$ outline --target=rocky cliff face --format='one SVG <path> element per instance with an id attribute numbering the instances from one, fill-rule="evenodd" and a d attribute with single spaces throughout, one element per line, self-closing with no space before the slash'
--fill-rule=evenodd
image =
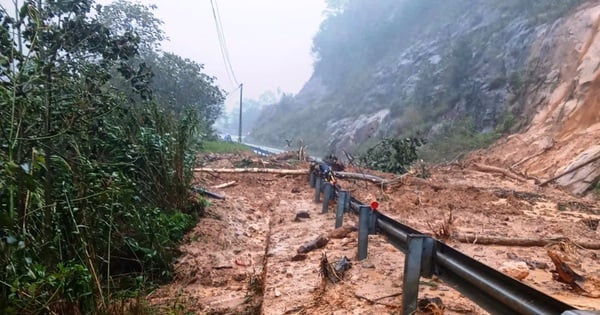
<path id="1" fill-rule="evenodd" d="M 484 159 L 489 163 L 509 167 L 535 178 L 548 179 L 572 170 L 572 172 L 557 178 L 557 183 L 575 193 L 583 193 L 596 183 L 600 175 L 600 164 L 597 160 L 600 156 L 600 39 L 599 35 L 600 19 L 600 3 L 593 1 L 581 7 L 569 17 L 542 30 L 531 49 L 530 60 L 535 61 L 539 68 L 536 84 L 528 88 L 527 109 L 534 115 L 530 125 L 520 133 L 509 136 L 500 141 L 487 152 Z"/>
<path id="2" fill-rule="evenodd" d="M 299 94 L 285 104 L 271 109 L 268 123 L 253 132 L 255 138 L 277 146 L 284 132 L 288 138 L 303 138 L 315 154 L 345 150 L 350 152 L 375 139 L 421 132 L 433 138 L 445 124 L 460 122 L 466 117 L 473 120 L 477 131 L 483 133 L 495 132 L 508 116 L 515 127 L 521 127 L 522 133 L 506 137 L 493 146 L 484 160 L 493 165 L 508 167 L 530 176 L 545 179 L 600 156 L 600 41 L 598 37 L 600 1 L 566 1 L 547 7 L 537 6 L 540 2 L 507 1 L 497 2 L 474 0 L 451 2 L 459 6 L 428 8 L 417 23 L 421 23 L 402 45 L 390 38 L 390 49 L 374 62 L 358 71 L 348 71 L 342 76 L 334 76 L 317 66 L 312 77 Z M 599 162 L 594 162 L 558 179 L 558 183 L 577 193 L 585 192 L 600 177 Z"/>

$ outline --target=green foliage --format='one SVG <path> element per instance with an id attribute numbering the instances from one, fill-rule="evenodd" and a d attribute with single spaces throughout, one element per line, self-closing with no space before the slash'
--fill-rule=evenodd
<path id="1" fill-rule="evenodd" d="M 201 75 L 202 67 L 185 61 L 178 66 L 189 68 L 178 82 L 183 86 L 201 83 L 204 97 L 193 102 L 167 103 L 163 97 L 153 97 L 152 70 L 146 63 L 139 63 L 140 35 L 136 27 L 111 29 L 106 26 L 92 8 L 93 1 L 28 1 L 17 18 L 0 11 L 0 267 L 0 314 L 56 313 L 91 313 L 108 311 L 110 297 L 131 297 L 147 286 L 169 278 L 178 241 L 203 211 L 203 200 L 189 200 L 189 187 L 196 153 L 211 121 L 220 110 L 222 95 L 209 76 Z M 167 76 L 180 72 L 160 69 Z M 182 61 L 173 55 L 169 55 L 170 60 Z"/>
<path id="2" fill-rule="evenodd" d="M 365 154 L 364 154 L 359 157 L 360 164 L 369 168 L 386 172 L 401 174 L 406 173 L 410 165 L 418 159 L 417 148 L 427 143 L 424 139 L 416 137 L 400 139 L 396 138 L 387 138 L 382 140 L 374 146 L 368 149 Z"/>
<path id="3" fill-rule="evenodd" d="M 494 131 L 486 133 L 479 132 L 476 127 L 472 118 L 467 118 L 453 123 L 445 124 L 439 132 L 431 138 L 431 142 L 421 150 L 421 155 L 425 161 L 432 162 L 444 162 L 452 161 L 460 157 L 467 152 L 490 145 L 494 141 L 498 139 L 500 135 L 499 131 Z"/>
<path id="4" fill-rule="evenodd" d="M 208 153 L 237 153 L 245 151 L 251 151 L 248 147 L 242 144 L 233 142 L 217 141 L 207 141 L 202 143 L 202 151 Z"/>

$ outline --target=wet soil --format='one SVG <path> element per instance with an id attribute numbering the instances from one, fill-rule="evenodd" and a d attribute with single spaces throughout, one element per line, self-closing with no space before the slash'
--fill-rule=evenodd
<path id="1" fill-rule="evenodd" d="M 196 314 L 401 314 L 404 255 L 379 235 L 369 236 L 368 260 L 356 261 L 357 233 L 352 232 L 342 239 L 331 238 L 324 248 L 312 251 L 305 256 L 296 256 L 300 246 L 334 230 L 335 218 L 335 204 L 330 204 L 328 213 L 322 214 L 322 203 L 314 203 L 314 190 L 309 187 L 308 176 L 268 174 L 249 174 L 197 173 L 196 183 L 206 188 L 236 180 L 236 185 L 213 191 L 226 196 L 225 200 L 211 200 L 207 216 L 188 234 L 181 248 L 183 255 L 175 262 L 176 277 L 172 283 L 161 288 L 147 298 L 153 303 L 170 309 L 177 308 Z M 592 223 L 600 221 L 600 208 L 596 199 L 574 197 L 553 187 L 541 188 L 532 183 L 515 182 L 498 174 L 485 173 L 455 165 L 430 168 L 431 178 L 419 181 L 409 175 L 397 184 L 384 189 L 378 185 L 356 180 L 340 180 L 340 185 L 363 202 L 379 201 L 380 211 L 422 232 L 439 236 L 442 226 L 448 235 L 467 234 L 476 236 L 468 243 L 457 242 L 450 237 L 445 243 L 496 269 L 512 262 L 526 262 L 524 282 L 577 308 L 600 310 L 600 299 L 588 297 L 553 279 L 552 272 L 554 268 L 545 247 L 527 247 L 484 245 L 477 244 L 477 236 L 543 239 L 567 239 L 579 243 L 600 242 L 600 228 Z M 445 307 L 445 314 L 488 314 L 484 310 L 438 279 L 421 279 L 419 298 L 440 297 Z M 323 281 L 319 274 L 319 264 L 324 253 L 331 262 L 347 256 L 353 264 L 340 283 L 334 284 Z M 591 275 L 600 272 L 600 251 L 575 247 L 582 273 Z M 205 167 L 230 167 L 242 160 L 251 160 L 257 157 L 224 155 L 205 160 Z M 307 164 L 278 162 L 277 167 L 309 169 Z M 344 226 L 357 226 L 357 218 L 352 215 L 345 215 Z M 307 212 L 311 217 L 296 219 L 297 212 Z M 368 171 L 368 173 L 390 178 L 394 175 Z M 447 223 L 451 212 L 453 220 Z"/>

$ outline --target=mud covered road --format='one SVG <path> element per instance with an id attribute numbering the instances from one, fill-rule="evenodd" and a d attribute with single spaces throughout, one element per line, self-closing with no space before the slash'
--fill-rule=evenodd
<path id="1" fill-rule="evenodd" d="M 324 248 L 310 252 L 304 257 L 296 257 L 299 246 L 334 230 L 335 206 L 331 204 L 329 214 L 321 214 L 321 204 L 313 203 L 314 191 L 309 187 L 307 176 L 267 174 L 218 174 L 198 173 L 197 184 L 207 188 L 235 180 L 237 185 L 213 190 L 226 196 L 226 200 L 211 200 L 207 215 L 187 236 L 181 248 L 183 255 L 176 261 L 176 278 L 172 283 L 161 288 L 148 297 L 152 303 L 200 314 L 400 314 L 401 308 L 404 255 L 377 235 L 370 236 L 368 260 L 356 262 L 357 236 L 355 231 L 342 238 L 332 238 Z M 409 176 L 397 185 L 384 189 L 373 184 L 359 181 L 339 181 L 343 188 L 351 191 L 352 195 L 365 202 L 379 201 L 381 211 L 418 230 L 435 235 L 443 225 L 451 235 L 465 234 L 478 236 L 540 239 L 567 238 L 573 242 L 588 243 L 600 242 L 599 205 L 593 198 L 576 198 L 551 187 L 540 188 L 531 183 L 514 182 L 497 174 L 490 174 L 455 165 L 431 169 L 432 176 L 426 180 L 417 180 Z M 546 247 L 515 247 L 478 244 L 476 237 L 467 244 L 451 239 L 447 243 L 470 256 L 504 272 L 523 278 L 524 282 L 576 307 L 600 310 L 600 291 L 578 292 L 552 278 L 554 266 L 548 256 Z M 438 279 L 422 279 L 419 297 L 438 297 L 444 302 L 445 314 L 488 314 Z M 578 262 L 579 271 L 593 279 L 600 273 L 600 250 L 592 250 L 558 243 L 550 246 L 567 250 Z M 339 284 L 324 283 L 319 276 L 319 263 L 324 252 L 331 262 L 345 256 L 352 260 L 352 267 Z M 240 160 L 257 159 L 246 156 L 226 155 L 205 158 L 205 167 L 232 167 Z M 304 162 L 277 162 L 277 167 L 294 168 L 309 168 Z M 357 218 L 347 214 L 344 226 L 356 226 Z M 307 211 L 311 217 L 294 220 L 299 211 Z M 370 172 L 390 179 L 394 175 Z M 451 212 L 453 221 L 447 224 Z"/>

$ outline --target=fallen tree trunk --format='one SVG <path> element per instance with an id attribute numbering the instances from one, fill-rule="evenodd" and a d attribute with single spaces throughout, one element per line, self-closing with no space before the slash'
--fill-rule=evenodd
<path id="1" fill-rule="evenodd" d="M 197 172 L 220 173 L 268 173 L 290 175 L 306 175 L 310 172 L 305 169 L 281 169 L 259 168 L 232 168 L 234 169 L 228 168 L 196 168 L 192 171 Z"/>
<path id="2" fill-rule="evenodd" d="M 476 170 L 484 172 L 499 173 L 516 180 L 518 181 L 525 182 L 527 181 L 527 179 L 517 175 L 513 173 L 508 170 L 497 167 L 482 164 L 478 163 L 474 163 L 473 165 Z"/>
<path id="3" fill-rule="evenodd" d="M 564 241 L 564 238 L 548 239 L 537 239 L 515 238 L 484 236 L 469 234 L 456 234 L 451 237 L 454 240 L 462 243 L 466 243 L 484 245 L 514 246 L 521 247 L 542 247 L 562 241 Z M 600 249 L 600 242 L 574 242 L 578 247 L 594 250 Z"/>

